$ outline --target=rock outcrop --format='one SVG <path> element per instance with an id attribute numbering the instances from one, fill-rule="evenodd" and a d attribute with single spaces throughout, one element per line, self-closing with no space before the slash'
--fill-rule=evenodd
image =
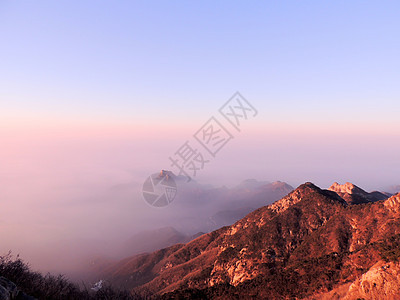
<path id="1" fill-rule="evenodd" d="M 341 185 L 336 182 L 327 190 L 334 191 L 340 196 L 349 204 L 359 204 L 379 201 L 389 198 L 389 195 L 376 191 L 369 193 L 365 191 L 357 186 L 353 184 L 348 182 Z"/>

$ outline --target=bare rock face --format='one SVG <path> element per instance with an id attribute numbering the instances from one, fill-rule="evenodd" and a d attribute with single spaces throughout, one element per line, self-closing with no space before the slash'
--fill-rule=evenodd
<path id="1" fill-rule="evenodd" d="M 400 194 L 398 194 L 391 197 L 387 200 L 384 203 L 385 207 L 390 210 L 394 212 L 399 212 L 400 208 Z"/>
<path id="2" fill-rule="evenodd" d="M 339 193 L 358 194 L 365 195 L 368 193 L 351 183 L 347 182 L 347 183 L 341 185 L 336 182 L 328 189 L 337 192 L 339 195 Z"/>
<path id="3" fill-rule="evenodd" d="M 365 203 L 374 202 L 387 199 L 389 195 L 376 191 L 369 193 L 365 191 L 357 186 L 353 184 L 348 182 L 342 185 L 335 182 L 328 190 L 334 191 L 340 196 L 349 204 L 360 204 Z"/>
<path id="4" fill-rule="evenodd" d="M 381 261 L 371 267 L 369 271 L 364 274 L 350 285 L 349 289 L 343 299 L 348 300 L 360 298 L 373 300 L 384 299 L 400 299 L 400 267 L 399 263 L 386 263 Z"/>
<path id="5" fill-rule="evenodd" d="M 352 282 L 336 287 L 332 290 L 326 293 L 306 297 L 310 300 L 331 300 L 336 299 L 351 300 L 355 299 L 374 300 L 395 300 L 400 299 L 400 267 L 399 263 L 387 262 L 380 260 L 365 273 Z"/>

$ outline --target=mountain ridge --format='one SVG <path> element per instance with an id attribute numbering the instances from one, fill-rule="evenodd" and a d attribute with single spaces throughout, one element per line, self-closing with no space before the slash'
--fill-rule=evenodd
<path id="1" fill-rule="evenodd" d="M 234 224 L 203 235 L 186 244 L 180 244 L 151 253 L 127 259 L 116 268 L 108 269 L 109 280 L 117 284 L 139 291 L 144 289 L 165 297 L 196 296 L 205 294 L 215 296 L 221 294 L 255 296 L 263 298 L 267 297 L 294 296 L 306 297 L 313 293 L 325 293 L 340 285 L 356 280 L 382 259 L 378 244 L 400 233 L 400 197 L 396 195 L 388 199 L 355 205 L 349 204 L 335 192 L 321 189 L 311 183 L 305 183 L 289 194 L 271 205 L 262 207 L 252 212 Z M 280 288 L 283 281 L 288 283 Z"/>

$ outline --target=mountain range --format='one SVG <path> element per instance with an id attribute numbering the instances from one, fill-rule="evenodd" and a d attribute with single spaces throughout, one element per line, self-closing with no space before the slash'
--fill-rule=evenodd
<path id="1" fill-rule="evenodd" d="M 70 251 L 64 255 L 63 263 L 67 262 L 73 269 L 62 270 L 68 277 L 76 281 L 91 282 L 97 278 L 100 270 L 113 265 L 123 258 L 147 252 L 151 252 L 177 244 L 186 243 L 203 234 L 234 223 L 259 207 L 270 204 L 292 191 L 293 187 L 283 182 L 278 181 L 274 182 L 259 181 L 254 179 L 248 179 L 231 188 L 223 186 L 219 187 L 199 183 L 194 180 L 187 182 L 187 177 L 176 175 L 169 171 L 162 170 L 158 176 L 168 176 L 174 180 L 178 188 L 178 195 L 164 215 L 166 219 L 157 226 L 152 225 L 149 229 L 135 232 L 118 241 L 111 244 L 104 241 L 91 241 L 90 246 L 86 246 L 85 241 L 69 241 L 64 247 L 69 247 Z M 78 260 L 76 255 L 67 255 L 76 253 L 85 249 L 93 254 L 86 253 Z M 149 209 L 146 216 L 151 221 L 153 209 Z M 53 260 L 55 265 L 59 259 L 57 254 Z"/>
<path id="2" fill-rule="evenodd" d="M 176 182 L 178 191 L 176 198 L 173 203 L 174 211 L 178 211 L 179 215 L 175 217 L 179 224 L 172 224 L 179 231 L 190 235 L 199 232 L 209 232 L 224 226 L 232 224 L 254 210 L 262 206 L 270 204 L 286 195 L 294 189 L 287 183 L 279 181 L 271 182 L 248 179 L 231 188 L 224 186 L 220 187 L 216 187 L 209 185 L 201 184 L 194 180 L 187 182 L 187 178 L 183 176 L 176 176 L 172 172 L 163 170 L 159 174 L 171 177 Z"/>
<path id="3" fill-rule="evenodd" d="M 400 194 L 392 196 L 377 192 L 368 193 L 349 183 L 342 185 L 336 183 L 326 190 L 320 188 L 311 183 L 305 183 L 281 199 L 269 205 L 257 209 L 230 226 L 226 226 L 203 235 L 187 243 L 176 244 L 151 253 L 144 253 L 127 258 L 102 270 L 102 276 L 116 286 L 124 287 L 136 292 L 146 292 L 167 299 L 186 299 L 201 298 L 224 299 L 383 299 L 399 299 L 400 295 Z"/>

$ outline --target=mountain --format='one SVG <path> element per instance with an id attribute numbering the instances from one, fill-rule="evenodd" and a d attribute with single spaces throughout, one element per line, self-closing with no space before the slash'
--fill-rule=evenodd
<path id="1" fill-rule="evenodd" d="M 263 206 L 268 205 L 280 199 L 284 196 L 293 191 L 293 187 L 284 182 L 278 181 L 270 183 L 268 182 L 256 182 L 248 180 L 243 182 L 237 186 L 229 190 L 224 199 L 227 206 L 231 208 L 236 208 L 251 207 L 255 209 Z"/>
<path id="2" fill-rule="evenodd" d="M 260 182 L 253 179 L 246 180 L 234 188 L 226 190 L 220 197 L 220 202 L 224 203 L 224 207 L 229 207 L 229 209 L 221 209 L 211 216 L 207 221 L 210 228 L 215 229 L 232 224 L 244 217 L 249 213 L 260 207 L 270 204 L 286 195 L 293 190 L 293 187 L 283 182 L 278 181 L 270 183 L 266 182 Z"/>
<path id="3" fill-rule="evenodd" d="M 257 188 L 270 183 L 270 182 L 263 181 L 259 181 L 255 179 L 245 179 L 247 180 L 243 180 L 240 184 L 235 187 L 235 189 L 252 189 Z"/>
<path id="4" fill-rule="evenodd" d="M 159 176 L 171 178 L 174 180 L 177 186 L 177 194 L 172 204 L 174 208 L 170 215 L 171 221 L 169 224 L 181 232 L 187 234 L 191 234 L 195 232 L 209 232 L 223 226 L 230 225 L 242 218 L 250 212 L 262 206 L 270 204 L 286 195 L 294 189 L 286 183 L 278 181 L 274 182 L 258 181 L 254 179 L 249 179 L 245 180 L 238 185 L 231 188 L 225 186 L 219 187 L 202 184 L 194 180 L 188 181 L 186 177 L 173 175 L 172 171 L 162 170 Z"/>
<path id="5" fill-rule="evenodd" d="M 137 213 L 145 224 L 150 224 L 154 229 L 141 231 L 132 226 L 132 233 L 127 230 L 120 234 L 118 232 L 112 242 L 108 236 L 103 240 L 58 240 L 48 246 L 38 246 L 41 259 L 40 264 L 47 266 L 43 271 L 61 272 L 74 281 L 89 283 L 100 280 L 97 275 L 123 258 L 143 253 L 151 252 L 180 243 L 187 243 L 203 233 L 212 231 L 223 226 L 231 225 L 259 207 L 270 204 L 294 189 L 284 182 L 269 182 L 252 179 L 245 180 L 233 188 L 221 187 L 214 187 L 208 184 L 201 184 L 192 179 L 189 183 L 185 176 L 175 175 L 172 171 L 162 170 L 156 175 L 161 178 L 171 179 L 176 183 L 178 190 L 176 198 L 168 207 L 156 211 L 147 205 L 144 210 Z M 129 196 L 129 202 L 133 191 L 124 186 L 116 186 L 111 195 L 117 194 L 122 198 Z M 59 260 L 59 254 L 65 252 L 63 259 Z"/>
<path id="6" fill-rule="evenodd" d="M 397 261 L 400 257 L 400 194 L 384 200 L 355 205 L 351 205 L 334 191 L 321 189 L 311 183 L 305 183 L 285 197 L 271 205 L 259 208 L 234 224 L 203 235 L 186 244 L 179 244 L 151 253 L 143 254 L 128 258 L 109 268 L 102 274 L 115 285 L 129 288 L 136 291 L 146 290 L 168 299 L 194 298 L 233 299 L 256 298 L 267 299 L 304 298 L 318 296 L 329 300 L 329 293 L 345 296 L 365 294 L 372 299 L 380 298 L 373 298 L 375 278 L 380 280 L 375 285 L 388 295 L 390 287 L 400 280 Z M 365 286 L 364 282 L 373 283 L 368 290 Z M 382 273 L 389 269 L 392 274 Z"/>
<path id="7" fill-rule="evenodd" d="M 387 199 L 390 195 L 386 194 L 376 191 L 369 193 L 365 191 L 357 186 L 353 184 L 348 182 L 342 185 L 341 185 L 336 182 L 328 189 L 335 192 L 343 198 L 349 204 L 358 204 L 378 201 Z"/>

